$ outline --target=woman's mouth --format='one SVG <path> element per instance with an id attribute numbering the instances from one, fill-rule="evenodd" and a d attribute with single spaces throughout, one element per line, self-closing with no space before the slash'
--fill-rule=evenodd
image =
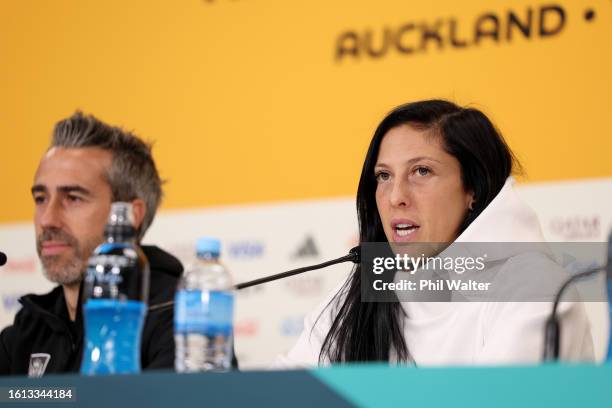
<path id="1" fill-rule="evenodd" d="M 407 241 L 411 240 L 416 232 L 420 227 L 420 226 L 415 223 L 411 221 L 407 221 L 401 220 L 403 221 L 396 221 L 392 222 L 392 227 L 394 239 L 395 242 L 401 241 Z"/>

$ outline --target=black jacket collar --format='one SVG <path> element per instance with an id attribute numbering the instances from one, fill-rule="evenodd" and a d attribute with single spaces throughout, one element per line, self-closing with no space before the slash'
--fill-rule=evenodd
<path id="1" fill-rule="evenodd" d="M 26 309 L 33 320 L 39 319 L 45 322 L 51 330 L 68 335 L 73 345 L 80 340 L 82 334 L 80 330 L 75 331 L 70 329 L 69 325 L 74 325 L 81 328 L 83 323 L 82 308 L 77 306 L 75 322 L 70 320 L 63 289 L 60 284 L 50 292 L 43 295 L 38 295 L 32 294 L 23 296 L 19 300 L 25 310 Z M 82 288 L 81 284 L 79 291 L 79 298 L 78 302 L 80 303 Z"/>
<path id="2" fill-rule="evenodd" d="M 176 277 L 181 277 L 183 270 L 183 266 L 177 258 L 167 252 L 156 246 L 151 246 L 145 245 L 141 247 L 149 262 L 151 270 L 157 271 Z"/>
<path id="3" fill-rule="evenodd" d="M 150 288 L 150 300 L 155 300 L 159 299 L 163 301 L 166 294 L 173 294 L 175 289 L 174 285 L 183 272 L 183 267 L 180 261 L 175 257 L 156 246 L 141 246 L 142 249 L 149 262 L 151 271 Z M 23 307 L 28 309 L 33 315 L 43 318 L 54 331 L 67 331 L 70 321 L 62 286 L 58 285 L 50 292 L 42 295 L 30 294 L 22 296 L 19 300 Z M 78 306 L 75 323 L 80 324 L 82 320 L 82 308 Z M 82 297 L 83 284 L 81 283 L 79 291 L 79 305 Z"/>

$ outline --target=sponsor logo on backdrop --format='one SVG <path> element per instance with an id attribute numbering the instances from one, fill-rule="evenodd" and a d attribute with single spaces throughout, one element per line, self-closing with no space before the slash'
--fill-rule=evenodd
<path id="1" fill-rule="evenodd" d="M 1 295 L 2 304 L 4 311 L 9 312 L 14 312 L 21 308 L 21 304 L 18 301 L 20 297 L 24 295 L 24 293 L 6 293 Z"/>
<path id="2" fill-rule="evenodd" d="M 416 55 L 434 51 L 441 52 L 448 50 L 463 50 L 491 44 L 497 45 L 510 44 L 521 38 L 529 40 L 543 40 L 562 35 L 568 21 L 568 13 L 561 4 L 535 5 L 520 9 L 512 9 L 499 12 L 485 11 L 471 18 L 465 18 L 441 16 L 424 21 L 416 18 L 397 25 L 385 25 L 374 29 L 366 28 L 357 28 L 344 31 L 337 36 L 335 43 L 335 58 L 338 63 L 347 59 L 356 60 L 361 58 L 374 59 L 383 58 L 391 54 L 400 55 Z M 582 12 L 584 21 L 589 23 L 595 20 L 595 10 L 587 8 Z"/>
<path id="3" fill-rule="evenodd" d="M 294 337 L 299 335 L 302 331 L 304 327 L 303 323 L 304 319 L 303 315 L 298 316 L 292 316 L 286 317 L 282 319 L 280 324 L 279 331 L 282 336 L 287 336 Z"/>
<path id="4" fill-rule="evenodd" d="M 237 337 L 247 337 L 256 336 L 259 331 L 260 324 L 258 320 L 243 320 L 237 321 L 234 325 L 234 335 Z"/>
<path id="5" fill-rule="evenodd" d="M 4 266 L 0 267 L 0 272 L 5 273 L 21 273 L 25 274 L 32 273 L 36 273 L 37 269 L 37 258 L 32 257 L 22 258 L 17 258 L 11 257 Z"/>
<path id="6" fill-rule="evenodd" d="M 265 246 L 264 242 L 257 240 L 247 240 L 243 241 L 233 242 L 228 244 L 228 256 L 232 259 L 247 260 L 259 258 L 263 257 L 265 250 Z"/>
<path id="7" fill-rule="evenodd" d="M 265 245 L 263 241 L 259 240 L 240 240 L 242 241 L 230 242 L 228 243 L 222 242 L 221 251 L 221 259 L 226 258 L 234 260 L 248 260 L 260 258 L 265 254 Z M 192 243 L 182 243 L 173 245 L 167 248 L 173 255 L 185 262 L 188 263 L 195 259 L 196 255 L 196 244 L 195 241 Z"/>
<path id="8" fill-rule="evenodd" d="M 299 296 L 318 296 L 323 294 L 323 277 L 319 276 L 313 276 L 301 275 L 303 276 L 296 277 L 292 279 L 286 279 L 285 286 L 292 294 Z"/>
<path id="9" fill-rule="evenodd" d="M 320 253 L 314 239 L 311 235 L 308 235 L 299 245 L 297 249 L 293 253 L 291 256 L 293 259 L 312 258 L 318 258 Z"/>
<path id="10" fill-rule="evenodd" d="M 551 233 L 563 240 L 596 240 L 600 239 L 602 233 L 600 216 L 596 215 L 570 215 L 551 218 L 549 225 Z"/>

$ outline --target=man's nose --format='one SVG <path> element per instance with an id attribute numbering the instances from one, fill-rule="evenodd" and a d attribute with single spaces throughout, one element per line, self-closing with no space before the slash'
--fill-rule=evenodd
<path id="1" fill-rule="evenodd" d="M 45 207 L 41 215 L 40 219 L 40 223 L 43 228 L 62 228 L 63 219 L 61 203 L 59 200 L 54 199 L 50 199 L 48 203 Z"/>

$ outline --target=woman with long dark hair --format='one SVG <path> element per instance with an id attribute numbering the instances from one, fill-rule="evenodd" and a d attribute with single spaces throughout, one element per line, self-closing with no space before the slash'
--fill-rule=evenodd
<path id="1" fill-rule="evenodd" d="M 399 106 L 387 115 L 376 129 L 365 158 L 357 194 L 357 208 L 361 243 L 384 242 L 395 243 L 412 242 L 450 243 L 459 242 L 543 242 L 536 215 L 515 194 L 511 174 L 518 165 L 510 149 L 489 119 L 477 109 L 460 107 L 444 100 L 428 100 Z M 419 302 L 363 302 L 361 298 L 362 275 L 361 266 L 356 266 L 347 280 L 334 295 L 306 318 L 304 331 L 294 348 L 279 360 L 279 365 L 294 366 L 373 361 L 425 364 L 476 364 L 537 362 L 541 357 L 544 323 L 551 306 L 545 302 L 471 302 L 447 304 Z M 561 311 L 563 334 L 561 357 L 574 360 L 593 359 L 592 343 L 589 325 L 581 303 L 567 303 Z M 507 269 L 520 266 L 521 256 L 511 255 L 498 261 Z"/>

